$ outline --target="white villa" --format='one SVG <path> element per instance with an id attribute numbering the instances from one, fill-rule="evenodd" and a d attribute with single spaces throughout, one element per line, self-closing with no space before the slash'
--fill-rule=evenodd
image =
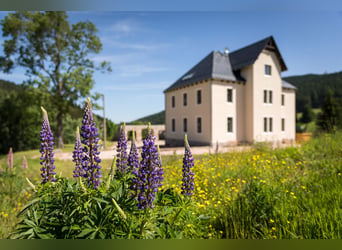
<path id="1" fill-rule="evenodd" d="M 276 143 L 289 143 L 295 141 L 295 87 L 281 78 L 281 72 L 286 71 L 287 67 L 272 36 L 271 36 L 233 52 L 226 51 L 222 52 L 213 51 L 164 91 L 165 97 L 165 107 L 166 145 L 183 145 L 184 133 L 188 134 L 188 138 L 191 145 L 234 145 L 242 143 L 250 143 L 262 141 L 270 141 Z"/>

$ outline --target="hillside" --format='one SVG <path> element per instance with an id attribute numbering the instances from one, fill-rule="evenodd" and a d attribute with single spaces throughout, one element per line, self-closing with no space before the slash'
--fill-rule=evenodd
<path id="1" fill-rule="evenodd" d="M 309 97 L 311 100 L 312 108 L 320 108 L 321 103 L 323 102 L 325 93 L 326 93 L 327 89 L 331 89 L 334 93 L 335 97 L 340 104 L 342 104 L 342 71 L 337 73 L 325 74 L 312 74 L 288 77 L 282 78 L 297 87 L 296 98 L 296 112 L 302 112 L 304 106 L 307 102 Z"/>
<path id="2" fill-rule="evenodd" d="M 156 113 L 136 120 L 129 123 L 127 124 L 147 124 L 149 121 L 152 124 L 164 124 L 165 122 L 165 111 L 161 111 L 161 112 Z"/>

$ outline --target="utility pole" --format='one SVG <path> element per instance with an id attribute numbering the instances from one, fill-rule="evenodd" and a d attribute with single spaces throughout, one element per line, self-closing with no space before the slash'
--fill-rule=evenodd
<path id="1" fill-rule="evenodd" d="M 103 128 L 104 136 L 104 143 L 103 145 L 105 150 L 106 148 L 106 124 L 105 109 L 105 98 L 104 94 L 102 94 L 103 102 L 103 116 L 104 122 L 103 120 L 104 124 Z"/>

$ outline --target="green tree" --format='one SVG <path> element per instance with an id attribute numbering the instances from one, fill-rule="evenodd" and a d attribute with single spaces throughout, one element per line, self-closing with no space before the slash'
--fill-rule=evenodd
<path id="1" fill-rule="evenodd" d="M 328 90 L 327 90 L 325 98 L 323 103 L 321 107 L 321 112 L 318 114 L 316 123 L 319 129 L 326 132 L 330 133 L 336 131 L 337 127 L 339 127 L 341 123 L 341 115 L 340 113 L 341 109 L 338 104 L 333 95 L 333 93 L 330 89 Z"/>
<path id="2" fill-rule="evenodd" d="M 89 54 L 93 53 L 97 54 L 101 51 L 102 45 L 99 38 L 96 34 L 97 30 L 95 26 L 92 22 L 88 21 L 71 24 L 68 21 L 66 12 L 19 12 L 11 13 L 1 20 L 3 38 L 9 38 L 3 42 L 4 57 L 0 57 L 0 67 L 6 73 L 10 73 L 14 67 L 19 66 L 25 68 L 28 79 L 24 83 L 38 88 L 45 91 L 49 91 L 53 96 L 52 100 L 57 110 L 56 121 L 57 119 L 57 145 L 59 148 L 63 147 L 63 116 L 69 112 L 69 107 L 76 103 L 79 98 L 85 97 L 90 95 L 90 91 L 94 85 L 93 74 L 95 70 L 110 71 L 110 67 L 107 62 L 103 62 L 98 66 L 89 58 Z"/>
<path id="3" fill-rule="evenodd" d="M 307 103 L 304 107 L 303 112 L 301 119 L 301 122 L 304 123 L 308 123 L 312 121 L 314 117 L 314 114 L 312 110 L 311 99 L 309 96 Z"/>

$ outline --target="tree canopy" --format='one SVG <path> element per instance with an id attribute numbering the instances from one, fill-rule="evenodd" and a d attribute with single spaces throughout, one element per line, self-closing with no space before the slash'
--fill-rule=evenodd
<path id="1" fill-rule="evenodd" d="M 58 147 L 63 147 L 63 116 L 67 114 L 70 106 L 76 103 L 79 98 L 89 96 L 94 84 L 93 74 L 95 70 L 107 71 L 111 71 L 109 64 L 106 61 L 96 66 L 89 56 L 92 53 L 97 54 L 101 51 L 102 47 L 101 41 L 97 35 L 97 30 L 94 24 L 89 21 L 84 21 L 73 24 L 69 24 L 67 12 L 29 12 L 20 12 L 10 13 L 1 21 L 3 37 L 8 38 L 3 44 L 4 56 L 0 57 L 0 67 L 4 72 L 9 73 L 17 66 L 25 68 L 28 79 L 24 84 L 37 87 L 41 90 L 50 92 L 53 97 L 52 101 L 57 110 L 57 139 Z"/>
<path id="2" fill-rule="evenodd" d="M 317 123 L 319 129 L 322 131 L 329 132 L 327 133 L 335 132 L 338 127 L 341 127 L 341 109 L 333 95 L 333 93 L 329 88 L 326 93 L 324 101 L 321 107 L 321 112 L 318 114 L 316 123 Z"/>

